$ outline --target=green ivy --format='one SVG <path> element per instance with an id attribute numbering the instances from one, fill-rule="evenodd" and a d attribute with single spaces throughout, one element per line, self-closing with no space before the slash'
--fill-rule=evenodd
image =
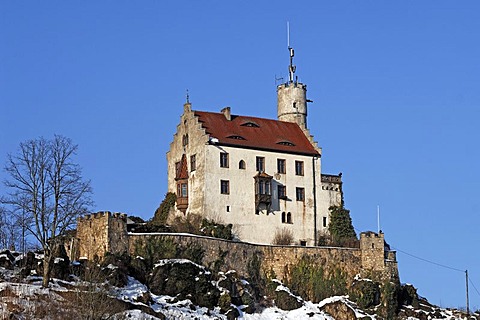
<path id="1" fill-rule="evenodd" d="M 330 212 L 330 222 L 328 228 L 329 233 L 332 239 L 333 245 L 342 245 L 347 242 L 354 240 L 357 240 L 357 238 L 352 222 L 350 215 L 350 211 L 346 209 L 342 206 L 332 206 L 329 208 Z"/>
<path id="2" fill-rule="evenodd" d="M 290 268 L 286 283 L 289 288 L 306 300 L 310 300 L 316 303 L 330 296 L 346 294 L 346 275 L 338 268 L 329 273 L 325 272 L 324 268 L 316 264 L 312 258 L 308 256 L 304 256 L 294 265 Z"/>
<path id="3" fill-rule="evenodd" d="M 164 199 L 160 205 L 156 210 L 154 216 L 152 220 L 152 223 L 158 225 L 162 225 L 166 224 L 168 217 L 170 211 L 172 207 L 174 207 L 176 200 L 176 194 L 175 194 L 171 192 L 166 193 L 166 194 Z"/>

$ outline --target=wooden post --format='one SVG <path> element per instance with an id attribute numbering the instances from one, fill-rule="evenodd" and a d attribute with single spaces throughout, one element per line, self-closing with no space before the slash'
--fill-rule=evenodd
<path id="1" fill-rule="evenodd" d="M 468 279 L 468 270 L 465 271 L 466 277 L 466 308 L 467 316 L 469 316 L 469 299 L 468 282 L 469 282 Z"/>

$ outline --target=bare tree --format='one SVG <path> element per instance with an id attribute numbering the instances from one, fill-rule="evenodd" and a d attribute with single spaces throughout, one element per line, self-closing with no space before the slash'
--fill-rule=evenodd
<path id="1" fill-rule="evenodd" d="M 22 221 L 27 230 L 37 239 L 44 252 L 43 271 L 43 286 L 47 287 L 49 282 L 51 269 L 54 258 L 52 254 L 56 246 L 60 245 L 58 237 L 71 227 L 75 222 L 77 217 L 88 212 L 88 207 L 92 205 L 90 181 L 83 181 L 81 174 L 81 168 L 71 160 L 76 155 L 77 147 L 70 139 L 56 134 L 52 140 L 41 138 L 21 143 L 17 154 L 9 154 L 5 168 L 8 175 L 5 185 L 10 192 L 1 201 L 10 206 L 11 210 L 16 213 L 18 217 L 22 216 Z"/>

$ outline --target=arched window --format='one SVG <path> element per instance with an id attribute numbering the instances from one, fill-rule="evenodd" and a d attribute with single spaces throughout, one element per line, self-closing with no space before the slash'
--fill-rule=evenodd
<path id="1" fill-rule="evenodd" d="M 287 215 L 287 223 L 291 224 L 293 223 L 292 221 L 292 217 L 291 212 L 288 212 Z"/>
<path id="2" fill-rule="evenodd" d="M 246 169 L 245 161 L 244 160 L 240 160 L 239 163 L 239 169 L 244 169 L 242 170 Z"/>
<path id="3" fill-rule="evenodd" d="M 285 223 L 286 221 L 286 216 L 285 212 L 282 212 L 282 223 Z"/>

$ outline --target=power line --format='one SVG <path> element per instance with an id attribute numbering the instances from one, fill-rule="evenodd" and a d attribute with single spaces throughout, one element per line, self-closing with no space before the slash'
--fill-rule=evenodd
<path id="1" fill-rule="evenodd" d="M 406 252 L 395 247 L 391 246 L 391 247 L 397 251 L 402 252 L 402 253 L 412 257 L 428 263 L 455 271 L 465 273 L 465 270 L 461 270 L 457 268 L 452 267 L 445 265 L 429 260 Z M 354 227 L 354 228 L 357 232 L 361 233 L 361 231 Z"/>
<path id="2" fill-rule="evenodd" d="M 455 271 L 463 273 L 465 273 L 465 270 L 461 270 L 456 268 L 441 264 L 427 259 L 422 258 L 418 256 L 411 254 L 392 246 L 392 248 L 407 255 L 425 262 L 438 266 Z"/>
<path id="3" fill-rule="evenodd" d="M 467 271 L 456 268 L 442 264 L 423 258 L 409 253 L 400 249 L 396 247 L 391 246 L 391 248 L 404 254 L 414 258 L 434 265 L 454 271 L 463 273 L 467 273 L 465 272 Z M 480 293 L 473 282 L 470 277 L 468 277 L 468 281 L 473 287 L 477 294 L 480 296 Z M 361 233 L 361 231 L 356 228 L 354 228 L 357 232 Z"/>
<path id="4" fill-rule="evenodd" d="M 469 277 L 469 281 L 470 283 L 473 287 L 479 296 L 480 296 L 480 292 L 479 292 L 474 284 L 470 278 Z"/>

